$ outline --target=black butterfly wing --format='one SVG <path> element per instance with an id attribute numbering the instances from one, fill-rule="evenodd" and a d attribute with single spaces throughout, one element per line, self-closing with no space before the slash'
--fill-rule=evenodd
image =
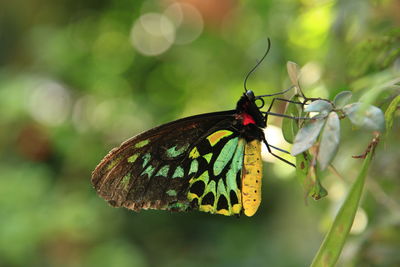
<path id="1" fill-rule="evenodd" d="M 100 163 L 92 173 L 92 183 L 99 195 L 105 199 L 113 206 L 122 206 L 136 211 L 149 208 L 179 211 L 197 209 L 201 206 L 203 211 L 214 212 L 217 208 L 221 210 L 233 207 L 240 200 L 240 192 L 241 166 L 243 159 L 240 151 L 234 155 L 237 148 L 243 148 L 244 140 L 239 138 L 239 134 L 234 127 L 237 122 L 234 111 L 226 111 L 199 115 L 182 119 L 157 127 L 133 137 L 111 151 Z M 200 181 L 193 181 L 193 178 L 198 177 L 206 172 L 211 173 L 220 153 L 228 143 L 229 144 L 224 153 L 228 153 L 229 163 L 225 162 L 224 169 L 219 171 L 218 178 L 211 174 L 207 177 L 207 181 L 214 179 L 217 183 L 220 177 L 227 176 L 228 171 L 234 171 L 235 181 L 224 181 L 225 185 L 230 184 L 222 193 L 215 192 L 218 185 L 214 182 L 213 191 Z M 209 136 L 213 134 L 217 141 L 214 145 L 210 146 Z M 237 214 L 240 212 L 240 208 L 236 207 L 235 212 L 229 212 Z M 193 160 L 201 155 L 207 156 Z M 214 203 L 214 208 L 210 208 L 210 204 Z"/>

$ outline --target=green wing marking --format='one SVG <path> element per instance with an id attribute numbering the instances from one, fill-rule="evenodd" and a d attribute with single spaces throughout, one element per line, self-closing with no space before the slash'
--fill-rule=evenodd
<path id="1" fill-rule="evenodd" d="M 201 166 L 195 176 L 189 180 L 190 188 L 188 194 L 188 199 L 192 201 L 201 211 L 226 215 L 231 215 L 240 214 L 242 209 L 241 198 L 241 176 L 244 152 L 245 141 L 231 131 L 225 130 L 220 130 L 210 135 L 207 139 L 210 142 L 202 142 L 191 150 L 197 150 L 199 156 L 192 161 L 199 161 Z M 221 138 L 215 138 L 217 136 Z"/>

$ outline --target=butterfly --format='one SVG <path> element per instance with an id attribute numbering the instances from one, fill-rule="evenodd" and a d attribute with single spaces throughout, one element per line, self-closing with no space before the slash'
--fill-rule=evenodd
<path id="1" fill-rule="evenodd" d="M 109 152 L 92 173 L 92 183 L 98 194 L 109 202 L 112 206 L 123 207 L 137 211 L 144 209 L 157 209 L 175 211 L 183 211 L 194 210 L 231 216 L 243 213 L 248 216 L 253 216 L 259 207 L 261 200 L 262 165 L 261 154 L 261 146 L 264 141 L 272 154 L 270 147 L 276 148 L 267 143 L 263 130 L 266 126 L 266 117 L 255 102 L 262 97 L 256 97 L 252 91 L 248 89 L 239 100 L 235 110 L 202 114 L 177 120 L 157 127 L 133 137 Z"/>
<path id="2" fill-rule="evenodd" d="M 203 114 L 185 118 L 162 125 L 144 132 L 129 139 L 108 153 L 93 172 L 91 181 L 98 194 L 113 206 L 118 207 L 123 207 L 136 211 L 144 209 L 156 209 L 174 211 L 197 210 L 214 214 L 220 214 L 228 216 L 244 214 L 252 217 L 256 212 L 261 202 L 262 169 L 261 150 L 262 143 L 266 143 L 269 153 L 292 165 L 294 165 L 272 152 L 271 148 L 280 149 L 268 144 L 263 130 L 266 126 L 268 114 L 277 115 L 270 112 L 271 105 L 267 112 L 260 111 L 264 104 L 263 97 L 281 94 L 287 91 L 271 95 L 255 96 L 252 91 L 246 89 L 246 80 L 269 51 L 269 46 L 266 54 L 249 73 L 245 80 L 245 92 L 240 98 L 234 110 Z M 261 106 L 255 103 L 261 99 Z"/>

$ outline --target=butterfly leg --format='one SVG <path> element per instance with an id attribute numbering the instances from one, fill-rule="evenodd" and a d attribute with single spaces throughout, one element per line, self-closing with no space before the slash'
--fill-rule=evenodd
<path id="1" fill-rule="evenodd" d="M 270 147 L 284 153 L 289 154 L 290 154 L 290 152 L 275 146 L 274 146 L 270 144 L 269 145 Z"/>
<path id="2" fill-rule="evenodd" d="M 272 152 L 271 147 L 276 149 L 278 149 L 277 148 L 271 145 L 269 145 L 265 138 L 266 137 L 263 137 L 263 141 L 265 144 L 269 153 L 280 160 L 294 167 L 297 167 L 294 164 L 283 158 L 279 156 Z M 279 150 L 283 152 L 287 152 L 288 151 L 283 151 L 280 149 L 277 150 Z"/>
<path id="3" fill-rule="evenodd" d="M 282 98 L 276 97 L 278 98 L 273 98 L 273 100 L 272 100 L 270 105 L 268 109 L 268 113 L 271 110 L 275 100 L 277 100 L 289 103 L 304 105 L 304 103 L 296 101 L 294 101 Z"/>
<path id="4" fill-rule="evenodd" d="M 265 111 L 265 120 L 267 124 L 268 116 L 269 115 L 273 115 L 278 116 L 283 115 L 280 117 L 284 117 L 294 119 L 302 119 L 304 118 L 288 116 L 283 114 L 277 115 L 276 113 L 272 113 L 271 110 L 275 101 L 278 100 L 283 102 L 295 104 L 304 105 L 304 103 L 295 101 L 289 100 L 282 98 L 273 98 L 269 107 L 267 111 L 266 113 Z"/>

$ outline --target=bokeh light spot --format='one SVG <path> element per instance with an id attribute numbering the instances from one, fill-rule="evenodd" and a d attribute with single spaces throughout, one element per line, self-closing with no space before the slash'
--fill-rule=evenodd
<path id="1" fill-rule="evenodd" d="M 300 75 L 301 80 L 301 84 L 306 88 L 310 86 L 320 80 L 321 76 L 321 72 L 322 72 L 320 64 L 317 62 L 308 62 L 308 63 L 304 65 L 301 69 L 301 77 Z"/>
<path id="2" fill-rule="evenodd" d="M 29 99 L 28 109 L 33 118 L 39 122 L 51 126 L 57 126 L 63 123 L 67 118 L 70 109 L 71 101 L 69 93 L 65 87 L 58 83 L 54 81 L 47 81 L 34 88 L 32 93 Z"/>
<path id="3" fill-rule="evenodd" d="M 346 189 L 343 183 L 344 182 L 336 181 L 328 188 L 330 198 L 328 198 L 334 202 L 338 202 L 340 201 L 344 198 L 346 191 Z"/>
<path id="4" fill-rule="evenodd" d="M 264 130 L 265 137 L 267 141 L 269 144 L 279 148 L 284 149 L 288 147 L 288 144 L 284 139 L 282 132 L 280 128 L 274 125 L 268 125 Z M 267 149 L 263 144 L 262 149 L 262 157 L 264 161 L 271 162 L 275 162 L 280 160 L 270 154 Z M 279 154 L 283 153 L 273 149 L 272 149 L 275 154 Z"/>
<path id="5" fill-rule="evenodd" d="M 350 231 L 353 234 L 359 234 L 363 232 L 366 228 L 368 224 L 368 218 L 366 213 L 363 208 L 359 208 L 356 213 L 353 224 Z"/>
<path id="6" fill-rule="evenodd" d="M 175 29 L 174 25 L 169 18 L 164 15 L 156 13 L 148 13 L 143 15 L 137 19 L 132 28 L 131 33 L 131 41 L 133 45 L 137 50 L 141 54 L 149 56 L 154 56 L 159 55 L 167 51 L 175 41 Z"/>
<path id="7" fill-rule="evenodd" d="M 174 3 L 167 8 L 164 13 L 174 24 L 176 28 L 176 35 L 175 44 L 187 44 L 195 40 L 202 33 L 204 24 L 203 19 L 199 11 L 193 6 L 189 4 L 181 3 Z"/>
<path id="8" fill-rule="evenodd" d="M 73 106 L 72 118 L 72 122 L 78 132 L 85 132 L 89 130 L 92 125 L 90 125 L 90 121 L 91 111 L 95 110 L 97 103 L 94 97 L 92 96 L 83 96 L 76 101 L 74 107 Z"/>

